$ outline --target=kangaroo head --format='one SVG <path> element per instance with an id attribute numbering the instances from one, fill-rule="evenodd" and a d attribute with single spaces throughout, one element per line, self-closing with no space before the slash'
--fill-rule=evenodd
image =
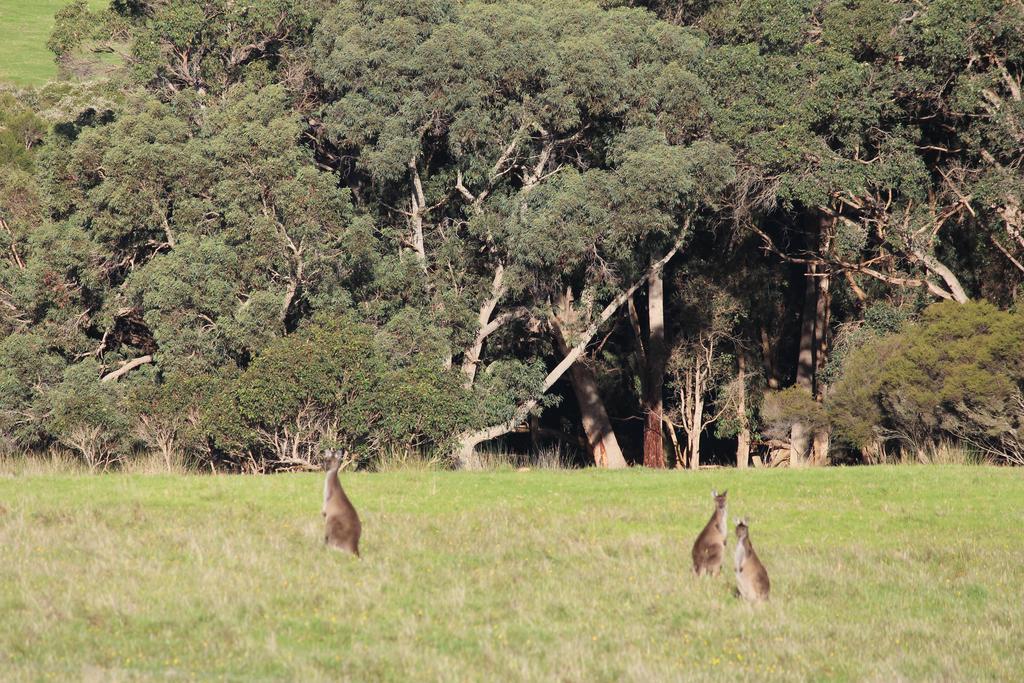
<path id="1" fill-rule="evenodd" d="M 327 469 L 330 469 L 337 461 L 340 457 L 340 451 L 325 448 L 323 451 L 323 460 L 326 465 Z"/>
<path id="2" fill-rule="evenodd" d="M 726 507 L 726 501 L 727 491 L 723 490 L 720 495 L 716 490 L 712 490 L 712 496 L 717 510 L 724 511 Z"/>
<path id="3" fill-rule="evenodd" d="M 747 537 L 748 533 L 748 527 L 746 518 L 740 518 L 737 522 L 735 529 L 736 534 L 737 538 L 742 540 L 743 538 Z"/>

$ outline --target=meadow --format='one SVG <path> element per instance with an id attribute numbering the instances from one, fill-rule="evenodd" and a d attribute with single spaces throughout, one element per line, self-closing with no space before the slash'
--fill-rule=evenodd
<path id="1" fill-rule="evenodd" d="M 69 3 L 65 0 L 0 0 L 0 77 L 0 81 L 22 86 L 35 86 L 42 85 L 56 77 L 57 69 L 53 54 L 47 49 L 46 44 L 52 29 L 56 12 Z M 89 0 L 90 9 L 101 9 L 109 4 L 107 0 Z"/>
<path id="2" fill-rule="evenodd" d="M 445 681 L 536 680 L 591 681 L 710 680 L 1012 680 L 1024 669 L 1019 635 L 1024 632 L 1024 470 L 1006 468 L 941 466 L 686 472 L 624 471 L 434 472 L 342 473 L 342 482 L 364 519 L 361 561 L 321 547 L 319 474 L 265 476 L 129 475 L 70 476 L 7 474 L 0 481 L 0 680 L 431 680 Z M 690 545 L 711 513 L 710 488 L 729 488 L 729 517 L 748 516 L 752 540 L 772 576 L 771 602 L 754 608 L 733 597 L 733 572 L 700 581 L 691 574 Z"/>

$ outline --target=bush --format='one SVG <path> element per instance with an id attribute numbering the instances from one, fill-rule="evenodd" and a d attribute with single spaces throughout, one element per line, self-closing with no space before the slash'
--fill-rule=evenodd
<path id="1" fill-rule="evenodd" d="M 62 380 L 65 363 L 60 357 L 50 351 L 46 340 L 39 335 L 22 333 L 0 339 L 0 432 L 3 436 L 2 451 L 26 450 L 45 447 L 49 441 L 46 419 L 48 409 L 45 396 L 47 389 L 57 384 Z"/>
<path id="2" fill-rule="evenodd" d="M 306 329 L 271 343 L 227 389 L 211 398 L 206 410 L 206 430 L 214 444 L 244 468 L 258 470 L 314 467 L 321 445 L 346 447 L 361 459 L 387 452 L 435 449 L 444 445 L 467 424 L 470 402 L 456 372 L 443 369 L 433 357 L 423 358 L 414 353 L 400 360 L 387 352 L 372 328 L 347 316 L 320 321 Z"/>
<path id="3" fill-rule="evenodd" d="M 794 424 L 802 423 L 808 434 L 820 432 L 828 425 L 828 418 L 822 405 L 816 401 L 807 390 L 795 386 L 779 391 L 765 393 L 760 412 L 763 434 L 771 439 L 788 440 Z"/>
<path id="4" fill-rule="evenodd" d="M 126 407 L 134 422 L 136 436 L 145 447 L 159 456 L 166 471 L 175 471 L 189 464 L 195 464 L 208 454 L 207 442 L 202 427 L 202 409 L 226 382 L 223 378 L 207 375 L 169 374 L 159 383 L 152 379 L 134 382 L 126 392 Z"/>
<path id="5" fill-rule="evenodd" d="M 906 327 L 902 332 L 870 342 L 851 354 L 828 400 L 828 411 L 837 436 L 851 445 L 864 448 L 881 439 L 919 454 L 949 440 L 964 443 L 981 452 L 1024 463 L 1024 314 L 1004 312 L 985 302 L 960 305 L 948 302 L 929 306 L 918 323 Z"/>
<path id="6" fill-rule="evenodd" d="M 95 360 L 90 359 L 67 368 L 61 383 L 49 392 L 50 415 L 48 421 L 48 426 L 56 440 L 83 458 L 90 471 L 105 469 L 119 460 L 134 445 L 130 432 L 131 422 L 122 409 L 119 387 L 115 383 L 105 384 L 100 382 L 99 367 Z"/>

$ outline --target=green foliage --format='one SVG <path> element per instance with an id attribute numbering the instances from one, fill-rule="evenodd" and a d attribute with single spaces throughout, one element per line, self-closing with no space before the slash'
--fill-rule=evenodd
<path id="1" fill-rule="evenodd" d="M 29 171 L 33 168 L 32 149 L 41 143 L 47 131 L 46 122 L 22 104 L 12 94 L 0 92 L 0 169 L 13 168 Z"/>
<path id="2" fill-rule="evenodd" d="M 829 399 L 829 412 L 838 434 L 856 446 L 864 446 L 876 439 L 896 440 L 913 451 L 937 444 L 943 438 L 966 442 L 994 453 L 1020 453 L 1024 440 L 1024 321 L 1019 313 L 1002 312 L 988 303 L 957 304 L 943 303 L 928 308 L 919 322 L 909 325 L 900 333 L 883 337 L 853 352 Z"/>
<path id="3" fill-rule="evenodd" d="M 965 396 L 979 387 L 995 392 L 976 405 L 932 407 L 925 398 L 956 394 L 931 385 L 879 401 L 889 385 L 859 355 L 871 349 L 903 359 L 908 350 L 894 342 L 933 298 L 986 298 L 1005 308 L 1024 284 L 1021 73 L 1024 66 L 1024 8 L 997 0 L 795 0 L 591 1 L 369 0 L 314 1 L 80 0 L 60 8 L 49 43 L 68 76 L 86 52 L 114 57 L 117 72 L 106 82 L 52 84 L 39 91 L 0 92 L 0 342 L 17 369 L 4 369 L 3 440 L 17 448 L 65 442 L 99 468 L 107 430 L 113 455 L 135 446 L 260 468 L 305 466 L 321 443 L 348 443 L 362 453 L 443 448 L 459 430 L 505 422 L 538 394 L 557 359 L 545 321 L 557 299 L 572 299 L 566 331 L 573 338 L 674 244 L 684 245 L 666 271 L 670 410 L 680 389 L 706 401 L 719 436 L 736 431 L 734 350 L 750 353 L 751 389 L 793 377 L 806 275 L 830 278 L 829 330 L 817 329 L 816 387 L 847 382 L 847 440 L 865 444 L 881 431 L 919 442 L 963 432 L 993 448 L 1015 429 L 998 404 L 1013 397 L 986 376 L 1006 369 L 980 362 L 974 371 L 950 366 Z M 619 311 L 598 330 L 598 380 L 617 425 L 636 417 L 642 355 L 632 321 Z M 786 392 L 766 398 L 768 431 L 781 435 L 795 418 L 820 425 L 818 406 Z M 108 387 L 97 378 L 146 355 L 150 358 Z M 70 399 L 76 392 L 97 402 L 95 415 Z M 912 371 L 903 369 L 897 385 L 916 386 Z"/>
<path id="4" fill-rule="evenodd" d="M 65 367 L 65 362 L 47 346 L 46 340 L 38 335 L 30 334 L 13 334 L 0 339 L 0 432 L 4 437 L 0 445 L 5 450 L 37 448 L 47 443 L 47 390 L 60 383 Z"/>
<path id="5" fill-rule="evenodd" d="M 124 405 L 136 428 L 136 435 L 145 447 L 161 455 L 165 465 L 189 464 L 201 467 L 210 456 L 210 445 L 203 423 L 204 416 L 203 409 L 210 404 L 217 392 L 227 390 L 231 378 L 207 374 L 165 373 L 160 382 L 144 370 L 133 375 L 124 393 Z"/>
<path id="6" fill-rule="evenodd" d="M 91 11 L 87 0 L 74 0 L 59 10 L 54 17 L 55 25 L 47 43 L 47 48 L 57 56 L 69 54 L 85 42 L 103 36 L 102 13 Z"/>
<path id="7" fill-rule="evenodd" d="M 482 376 L 474 383 L 473 392 L 474 397 L 472 417 L 472 421 L 475 426 L 483 426 L 502 423 L 512 417 L 518 405 L 537 395 L 546 374 L 546 369 L 539 363 L 525 363 L 515 360 L 500 360 L 488 365 Z M 540 408 L 557 406 L 559 402 L 559 397 L 552 395 L 543 395 L 540 402 Z"/>
<path id="8" fill-rule="evenodd" d="M 98 364 L 93 360 L 87 360 L 67 367 L 61 382 L 52 388 L 47 395 L 50 413 L 47 417 L 47 425 L 56 440 L 82 457 L 91 469 L 106 467 L 131 448 L 134 442 L 130 421 L 122 408 L 120 386 L 114 383 L 101 383 Z"/>
<path id="9" fill-rule="evenodd" d="M 915 300 L 902 306 L 894 306 L 891 302 L 881 301 L 867 306 L 863 312 L 863 320 L 840 329 L 833 342 L 830 356 L 821 377 L 826 384 L 831 384 L 838 380 L 851 354 L 861 347 L 882 337 L 900 332 L 920 311 Z"/>
<path id="10" fill-rule="evenodd" d="M 316 462 L 321 446 L 340 445 L 361 456 L 393 450 L 427 449 L 446 445 L 456 431 L 468 424 L 469 398 L 454 372 L 442 370 L 431 356 L 413 351 L 401 360 L 389 355 L 371 327 L 348 316 L 337 316 L 270 344 L 235 381 L 211 399 L 206 428 L 216 447 L 237 459 L 249 459 L 275 466 L 294 467 Z"/>

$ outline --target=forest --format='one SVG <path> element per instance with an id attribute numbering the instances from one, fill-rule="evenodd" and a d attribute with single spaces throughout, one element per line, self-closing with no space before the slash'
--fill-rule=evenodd
<path id="1" fill-rule="evenodd" d="M 976 461 L 1024 465 L 1024 8 L 1020 0 L 518 0 L 207 0 L 114 0 L 104 8 L 79 0 L 59 11 L 48 45 L 64 77 L 41 87 L 0 87 L 0 456 L 24 459 L 59 448 L 99 471 L 147 454 L 200 471 L 259 472 L 314 469 L 324 448 L 342 448 L 367 470 L 393 458 L 431 458 L 450 467 L 477 468 L 487 455 L 523 462 L 553 449 L 573 466 L 695 468 L 937 461 L 952 449 Z"/>

